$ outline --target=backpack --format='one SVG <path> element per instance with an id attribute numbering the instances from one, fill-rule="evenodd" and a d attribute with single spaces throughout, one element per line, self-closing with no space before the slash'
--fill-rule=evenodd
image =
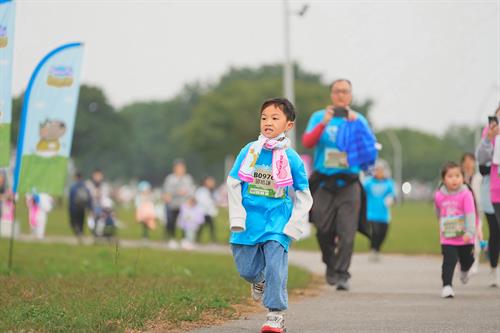
<path id="1" fill-rule="evenodd" d="M 77 187 L 77 188 L 74 195 L 74 206 L 79 209 L 84 209 L 88 207 L 90 202 L 90 196 L 89 192 L 85 186 L 81 185 Z"/>

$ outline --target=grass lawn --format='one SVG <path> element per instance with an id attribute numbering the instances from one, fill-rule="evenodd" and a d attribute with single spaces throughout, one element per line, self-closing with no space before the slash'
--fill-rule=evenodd
<path id="1" fill-rule="evenodd" d="M 432 204 L 427 202 L 406 202 L 401 205 L 395 206 L 392 210 L 392 219 L 386 240 L 381 251 L 388 253 L 421 254 L 440 254 L 440 249 L 438 223 L 434 213 L 434 209 Z M 319 250 L 315 236 L 296 243 L 296 248 L 311 250 Z M 355 242 L 355 250 L 358 251 L 369 251 L 369 242 L 366 237 L 358 233 Z"/>
<path id="2" fill-rule="evenodd" d="M 182 327 L 181 324 L 232 317 L 235 312 L 234 304 L 244 304 L 249 301 L 249 286 L 237 275 L 231 256 L 223 255 L 141 249 L 123 249 L 112 246 L 79 246 L 20 243 L 15 243 L 15 256 L 13 272 L 6 269 L 8 240 L 0 240 L 0 331 L 31 332 L 118 332 L 150 329 L 159 327 L 165 329 Z M 288 285 L 290 289 L 306 287 L 311 280 L 311 274 L 291 266 Z"/>
<path id="3" fill-rule="evenodd" d="M 387 238 L 382 250 L 383 252 L 392 253 L 415 254 L 439 254 L 440 250 L 438 234 L 438 225 L 431 202 L 406 202 L 392 209 L 392 219 Z M 119 236 L 123 238 L 136 239 L 141 237 L 142 229 L 134 220 L 134 214 L 132 209 L 118 208 L 116 213 L 123 226 L 119 231 Z M 50 213 L 47 229 L 47 235 L 71 235 L 67 214 L 65 208 L 57 208 Z M 228 219 L 227 210 L 221 209 L 216 221 L 217 241 L 226 244 L 229 238 Z M 297 242 L 291 245 L 295 248 L 307 250 L 319 250 L 314 234 L 314 228 L 312 229 L 313 235 L 307 239 Z M 25 206 L 21 203 L 18 214 L 23 232 L 28 233 L 29 229 Z M 365 237 L 358 233 L 354 247 L 356 251 L 368 251 L 369 244 Z M 163 239 L 163 226 L 159 225 L 150 235 L 154 241 Z M 202 233 L 202 242 L 208 242 L 208 227 Z M 485 239 L 487 239 L 487 222 L 483 221 Z M 180 237 L 180 231 L 177 236 Z"/>

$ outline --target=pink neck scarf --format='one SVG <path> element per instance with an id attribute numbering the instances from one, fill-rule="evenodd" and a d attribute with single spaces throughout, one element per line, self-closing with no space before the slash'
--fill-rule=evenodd
<path id="1" fill-rule="evenodd" d="M 249 149 L 247 154 L 240 167 L 238 175 L 242 181 L 251 183 L 255 180 L 253 175 L 255 166 L 263 147 L 273 151 L 272 162 L 272 174 L 275 186 L 276 187 L 286 187 L 292 185 L 293 181 L 287 155 L 286 155 L 285 150 L 289 147 L 290 143 L 289 139 L 285 137 L 284 133 L 271 140 L 260 134 L 258 140 L 253 143 Z"/>

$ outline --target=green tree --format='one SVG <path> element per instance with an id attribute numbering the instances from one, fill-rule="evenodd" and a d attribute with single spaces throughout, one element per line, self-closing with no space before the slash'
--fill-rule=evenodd
<path id="1" fill-rule="evenodd" d="M 216 176 L 222 181 L 224 156 L 235 155 L 243 145 L 256 138 L 259 130 L 259 107 L 264 99 L 282 95 L 282 66 L 277 64 L 250 68 L 232 68 L 214 85 L 206 87 L 196 84 L 187 85 L 173 98 L 163 101 L 151 101 L 132 103 L 117 111 L 110 105 L 103 91 L 97 87 L 82 85 L 78 105 L 72 152 L 76 167 L 87 175 L 96 167 L 102 168 L 108 178 L 128 180 L 132 178 L 148 180 L 158 185 L 170 170 L 174 159 L 183 158 L 187 161 L 189 170 L 197 179 L 208 173 Z M 295 66 L 295 80 L 297 120 L 297 137 L 299 142 L 312 112 L 323 108 L 330 103 L 328 84 L 322 83 L 320 75 L 304 71 L 299 66 Z M 12 137 L 16 143 L 18 123 L 22 100 L 21 95 L 14 100 L 14 112 Z M 369 99 L 353 107 L 367 116 L 373 103 Z M 305 151 L 299 143 L 297 148 L 301 152 Z"/>
<path id="2" fill-rule="evenodd" d="M 478 126 L 473 127 L 465 125 L 451 125 L 446 131 L 443 138 L 447 145 L 454 146 L 458 147 L 462 152 L 470 152 L 474 153 L 476 140 L 481 134 L 482 128 Z"/>
<path id="3" fill-rule="evenodd" d="M 377 138 L 383 147 L 380 153 L 380 157 L 392 164 L 394 152 L 387 135 L 387 131 L 393 131 L 400 141 L 402 148 L 402 176 L 403 180 L 414 179 L 425 181 L 438 181 L 441 166 L 447 161 L 457 161 L 460 157 L 463 151 L 457 144 L 444 140 L 438 136 L 413 129 L 405 128 L 398 128 L 396 129 L 385 129 L 376 133 Z"/>
<path id="4" fill-rule="evenodd" d="M 256 68 L 250 68 L 232 69 L 204 94 L 193 110 L 192 117 L 182 130 L 190 150 L 200 155 L 208 162 L 220 161 L 227 155 L 235 155 L 248 142 L 255 139 L 259 132 L 259 109 L 261 104 L 265 99 L 282 95 L 282 65 L 267 65 Z M 296 65 L 295 69 L 296 77 L 295 83 L 297 118 L 297 137 L 299 142 L 312 112 L 323 108 L 330 103 L 329 96 L 329 85 L 322 83 L 320 75 L 305 72 Z M 367 115 L 372 101 L 366 101 L 359 107 L 354 104 L 353 108 L 363 111 Z M 300 144 L 297 147 L 300 152 L 305 151 Z"/>
<path id="5" fill-rule="evenodd" d="M 122 174 L 127 167 L 127 161 L 122 157 L 126 156 L 128 149 L 128 144 L 131 138 L 127 136 L 129 129 L 127 122 L 119 115 L 109 103 L 104 93 L 100 88 L 86 85 L 81 85 L 74 134 L 71 154 L 74 159 L 77 168 L 87 175 L 95 168 L 101 168 L 109 178 L 115 178 Z"/>
<path id="6" fill-rule="evenodd" d="M 126 157 L 129 167 L 123 175 L 127 178 L 135 178 L 148 180 L 159 185 L 169 171 L 173 160 L 177 158 L 191 159 L 187 147 L 181 133 L 177 129 L 185 123 L 190 118 L 193 108 L 198 102 L 203 89 L 198 85 L 186 85 L 182 92 L 170 101 L 160 102 L 150 102 L 134 103 L 123 108 L 119 113 L 127 122 L 129 129 L 128 151 Z M 191 172 L 193 163 L 189 163 Z"/>

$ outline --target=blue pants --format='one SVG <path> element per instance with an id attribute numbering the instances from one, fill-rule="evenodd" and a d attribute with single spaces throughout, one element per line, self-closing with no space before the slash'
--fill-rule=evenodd
<path id="1" fill-rule="evenodd" d="M 232 244 L 232 250 L 235 263 L 240 276 L 250 283 L 257 283 L 265 281 L 265 290 L 263 300 L 263 305 L 271 311 L 280 311 L 288 309 L 287 279 L 288 277 L 288 254 L 280 243 L 276 241 L 267 241 L 267 242 L 255 245 L 246 245 Z"/>

